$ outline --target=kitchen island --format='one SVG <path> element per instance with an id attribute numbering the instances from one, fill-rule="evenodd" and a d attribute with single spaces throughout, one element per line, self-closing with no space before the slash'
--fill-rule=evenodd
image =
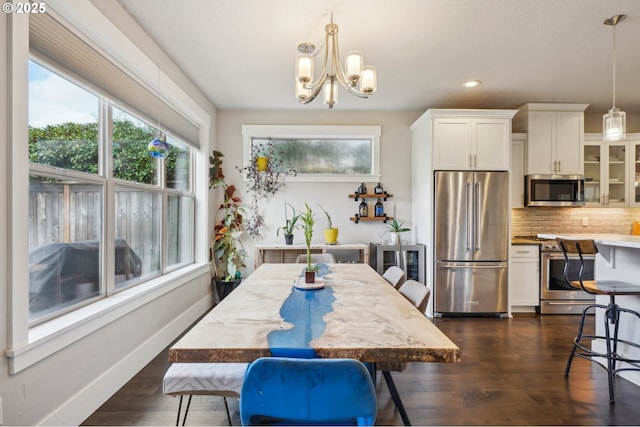
<path id="1" fill-rule="evenodd" d="M 599 251 L 595 261 L 595 280 L 617 280 L 640 285 L 640 236 L 613 234 L 557 234 L 548 233 L 537 235 L 542 238 L 593 239 L 596 243 Z M 634 318 L 629 325 L 623 317 L 620 324 L 620 338 L 633 342 L 640 343 L 640 322 Z M 640 296 L 616 296 L 616 302 L 619 306 L 640 312 Z M 633 359 L 640 359 L 640 349 L 620 344 L 618 352 L 628 358 Z M 604 335 L 604 327 L 603 310 L 598 310 L 595 317 L 596 335 Z M 640 371 L 624 371 L 618 374 L 635 384 L 640 385 Z M 605 342 L 593 342 L 593 349 L 600 352 L 606 352 Z M 605 305 L 609 303 L 609 296 L 599 294 L 596 298 L 596 303 Z"/>

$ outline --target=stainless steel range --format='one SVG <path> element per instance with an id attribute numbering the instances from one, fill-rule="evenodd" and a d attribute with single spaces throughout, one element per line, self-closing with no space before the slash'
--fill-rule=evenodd
<path id="1" fill-rule="evenodd" d="M 595 301 L 595 296 L 580 290 L 577 290 L 566 283 L 564 274 L 565 258 L 555 240 L 541 241 L 540 258 L 540 301 L 539 314 L 580 314 L 585 306 Z M 570 280 L 577 280 L 580 264 L 579 256 L 569 256 L 569 271 L 568 275 Z M 593 280 L 595 256 L 585 256 L 585 270 L 583 274 L 583 280 Z"/>

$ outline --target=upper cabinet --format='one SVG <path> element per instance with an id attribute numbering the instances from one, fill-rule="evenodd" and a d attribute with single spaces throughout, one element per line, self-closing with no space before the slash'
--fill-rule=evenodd
<path id="1" fill-rule="evenodd" d="M 583 174 L 583 168 L 582 152 L 584 129 L 584 111 L 589 104 L 528 103 L 520 107 L 520 111 L 514 119 L 513 124 L 514 132 L 527 132 L 527 174 Z"/>
<path id="2" fill-rule="evenodd" d="M 627 134 L 630 156 L 629 180 L 630 184 L 630 195 L 629 199 L 631 207 L 640 207 L 640 133 L 633 134 Z"/>
<path id="3" fill-rule="evenodd" d="M 640 134 L 627 134 L 627 140 L 618 142 L 608 143 L 602 141 L 602 134 L 585 134 L 584 143 L 585 207 L 640 207 Z"/>
<path id="4" fill-rule="evenodd" d="M 432 118 L 433 165 L 434 170 L 509 170 L 510 159 L 511 127 L 511 120 L 516 110 L 428 110 Z"/>
<path id="5" fill-rule="evenodd" d="M 628 206 L 628 175 L 629 153 L 627 141 L 611 143 L 602 142 L 602 134 L 585 134 L 584 149 L 585 202 L 586 206 L 597 207 L 621 207 Z"/>

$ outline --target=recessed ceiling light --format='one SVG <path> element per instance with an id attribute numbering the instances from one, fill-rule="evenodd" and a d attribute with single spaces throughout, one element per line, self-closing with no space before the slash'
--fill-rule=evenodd
<path id="1" fill-rule="evenodd" d="M 470 80 L 463 83 L 464 88 L 465 87 L 469 87 L 467 88 L 479 86 L 481 83 L 481 81 L 477 80 Z"/>

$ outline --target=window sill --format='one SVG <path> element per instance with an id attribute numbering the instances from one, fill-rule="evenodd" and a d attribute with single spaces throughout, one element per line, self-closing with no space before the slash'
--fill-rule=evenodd
<path id="1" fill-rule="evenodd" d="M 5 351 L 10 363 L 10 373 L 14 374 L 48 357 L 63 348 L 89 335 L 95 331 L 157 298 L 205 274 L 209 274 L 208 264 L 195 264 L 170 273 L 109 297 L 37 326 L 30 329 L 28 343 Z"/>

